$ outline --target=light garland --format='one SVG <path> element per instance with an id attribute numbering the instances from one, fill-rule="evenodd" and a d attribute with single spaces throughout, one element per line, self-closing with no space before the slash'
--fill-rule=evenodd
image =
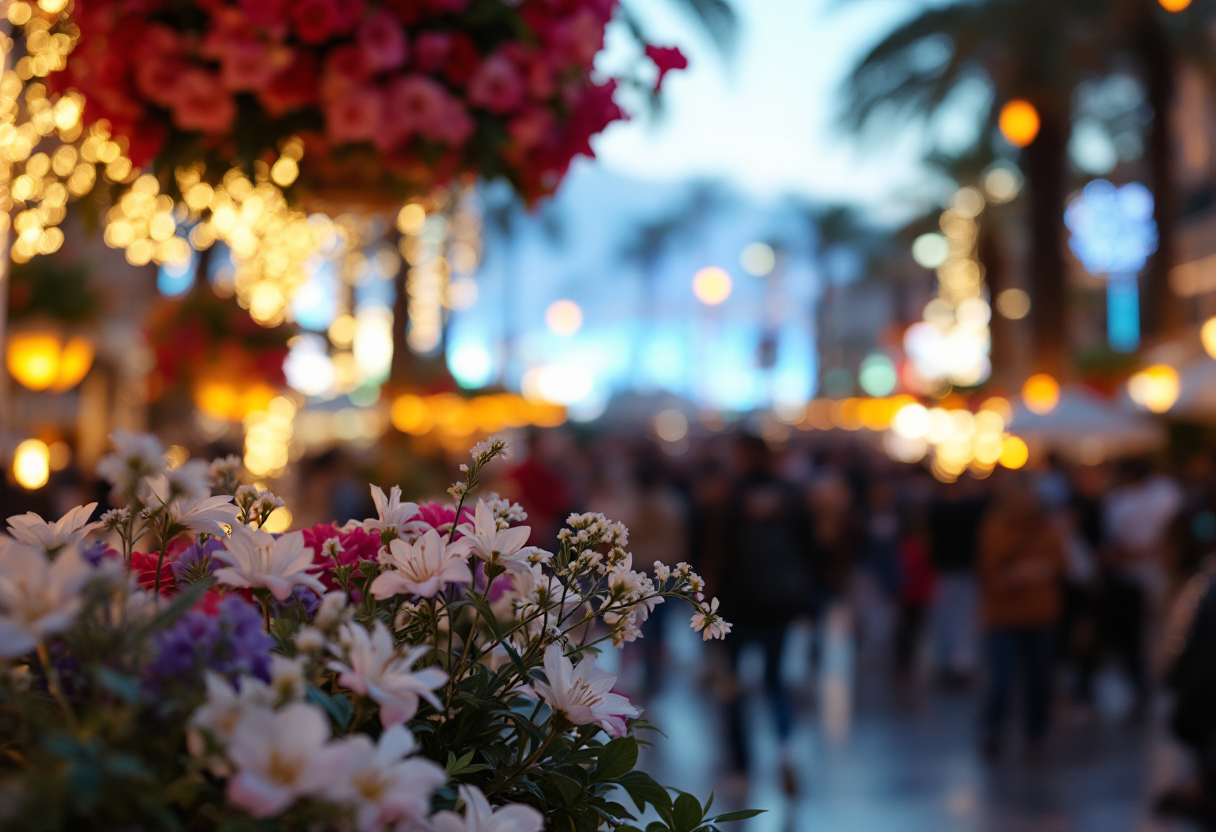
<path id="1" fill-rule="evenodd" d="M 430 354 L 439 348 L 451 301 L 450 292 L 453 273 L 464 280 L 478 267 L 481 254 L 480 234 L 481 220 L 474 206 L 474 189 L 466 188 L 452 196 L 439 199 L 440 208 L 428 213 L 422 203 L 411 203 L 403 207 L 398 217 L 398 229 L 402 234 L 400 250 L 408 265 L 406 280 L 409 321 L 407 344 L 414 353 Z"/>

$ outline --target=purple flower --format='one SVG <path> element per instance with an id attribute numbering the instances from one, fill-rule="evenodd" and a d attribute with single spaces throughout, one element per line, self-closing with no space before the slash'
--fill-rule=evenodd
<path id="1" fill-rule="evenodd" d="M 284 616 L 286 610 L 291 607 L 298 601 L 301 606 L 306 620 L 310 622 L 321 605 L 320 597 L 312 590 L 306 587 L 297 585 L 287 600 L 280 602 L 276 600 L 272 601 L 272 612 L 276 618 Z"/>
<path id="2" fill-rule="evenodd" d="M 223 549 L 223 543 L 218 538 L 210 537 L 203 543 L 194 543 L 184 551 L 178 559 L 171 564 L 174 577 L 179 586 L 195 582 L 205 577 L 209 577 L 219 566 L 212 557 L 213 552 Z"/>
<path id="3" fill-rule="evenodd" d="M 105 559 L 117 556 L 117 551 L 110 547 L 103 541 L 92 541 L 81 546 L 80 552 L 83 559 L 88 563 L 95 568 L 100 566 Z"/>
<path id="4" fill-rule="evenodd" d="M 204 670 L 211 670 L 235 682 L 241 675 L 250 675 L 266 681 L 270 679 L 270 652 L 275 640 L 262 630 L 262 617 L 257 608 L 237 596 L 228 596 L 218 603 L 218 614 L 210 615 L 199 609 L 191 610 L 177 623 L 153 640 L 154 657 L 147 670 L 152 682 L 158 686 L 173 681 L 197 684 Z"/>

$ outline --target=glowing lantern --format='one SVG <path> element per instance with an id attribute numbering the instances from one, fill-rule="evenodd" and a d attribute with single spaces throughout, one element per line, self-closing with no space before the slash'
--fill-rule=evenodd
<path id="1" fill-rule="evenodd" d="M 1161 7 L 1171 13 L 1175 13 L 1183 11 L 1191 5 L 1192 0 L 1159 0 Z"/>
<path id="2" fill-rule="evenodd" d="M 1206 321 L 1201 330 L 1201 340 L 1204 348 L 1209 356 L 1216 358 L 1216 316 Z"/>
<path id="3" fill-rule="evenodd" d="M 1029 451 L 1025 442 L 1017 436 L 1010 435 L 1003 438 L 1001 445 L 1001 449 L 998 461 L 1004 467 L 1010 469 L 1019 469 L 1025 465 L 1029 457 Z"/>
<path id="4" fill-rule="evenodd" d="M 1139 406 L 1155 413 L 1163 413 L 1169 410 L 1178 399 L 1180 391 L 1180 380 L 1177 372 L 1169 365 L 1153 365 L 1135 374 L 1129 379 L 1128 386 L 1129 397 Z"/>
<path id="5" fill-rule="evenodd" d="M 55 334 L 43 331 L 14 332 L 8 339 L 7 366 L 13 378 L 30 390 L 38 391 L 49 390 L 56 393 L 68 391 L 79 384 L 92 366 L 94 355 L 94 348 L 90 340 L 82 336 L 73 336 L 64 342 Z"/>
<path id="6" fill-rule="evenodd" d="M 1051 375 L 1040 374 L 1030 377 L 1025 383 L 1022 390 L 1023 403 L 1030 412 L 1040 415 L 1048 414 L 1057 406 L 1060 396 L 1060 388 L 1058 383 Z"/>
<path id="7" fill-rule="evenodd" d="M 1031 144 L 1038 135 L 1041 123 L 1039 114 L 1034 106 L 1028 101 L 1018 99 L 1007 102 L 1002 108 L 999 117 L 999 128 L 1004 137 L 1012 144 L 1018 147 L 1025 147 Z"/>
<path id="8" fill-rule="evenodd" d="M 718 305 L 724 302 L 732 292 L 732 282 L 730 276 L 722 269 L 718 267 L 706 267 L 696 273 L 693 280 L 693 291 L 698 300 L 707 305 Z"/>
<path id="9" fill-rule="evenodd" d="M 35 439 L 29 439 L 19 444 L 16 449 L 13 461 L 13 474 L 16 481 L 24 488 L 28 490 L 34 490 L 42 487 L 48 482 L 50 465 L 50 454 L 48 446 L 42 441 Z"/>

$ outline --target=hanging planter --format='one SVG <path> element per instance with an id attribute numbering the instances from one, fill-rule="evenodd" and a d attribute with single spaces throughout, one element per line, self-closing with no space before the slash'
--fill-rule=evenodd
<path id="1" fill-rule="evenodd" d="M 202 163 L 214 177 L 257 160 L 272 161 L 284 141 L 299 135 L 306 146 L 298 177 L 287 177 L 301 193 L 336 202 L 397 203 L 465 178 L 506 178 L 528 202 L 554 191 L 575 155 L 592 155 L 589 138 L 625 115 L 613 99 L 618 82 L 641 86 L 634 78 L 593 79 L 590 71 L 615 5 L 611 0 L 383 0 L 342 0 L 171 2 L 167 0 L 79 0 L 72 18 L 81 38 L 66 69 L 54 77 L 59 88 L 79 90 L 86 97 L 86 120 L 105 119 L 127 142 L 133 164 L 165 172 Z M 667 50 L 646 50 L 662 73 L 681 64 Z"/>

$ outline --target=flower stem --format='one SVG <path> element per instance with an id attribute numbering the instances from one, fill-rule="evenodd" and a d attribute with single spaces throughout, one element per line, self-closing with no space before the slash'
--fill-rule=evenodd
<path id="1" fill-rule="evenodd" d="M 37 652 L 47 682 L 49 690 L 63 712 L 70 727 L 75 728 L 75 718 L 69 702 L 62 689 L 59 676 L 50 659 L 48 650 L 45 643 L 38 643 Z"/>

